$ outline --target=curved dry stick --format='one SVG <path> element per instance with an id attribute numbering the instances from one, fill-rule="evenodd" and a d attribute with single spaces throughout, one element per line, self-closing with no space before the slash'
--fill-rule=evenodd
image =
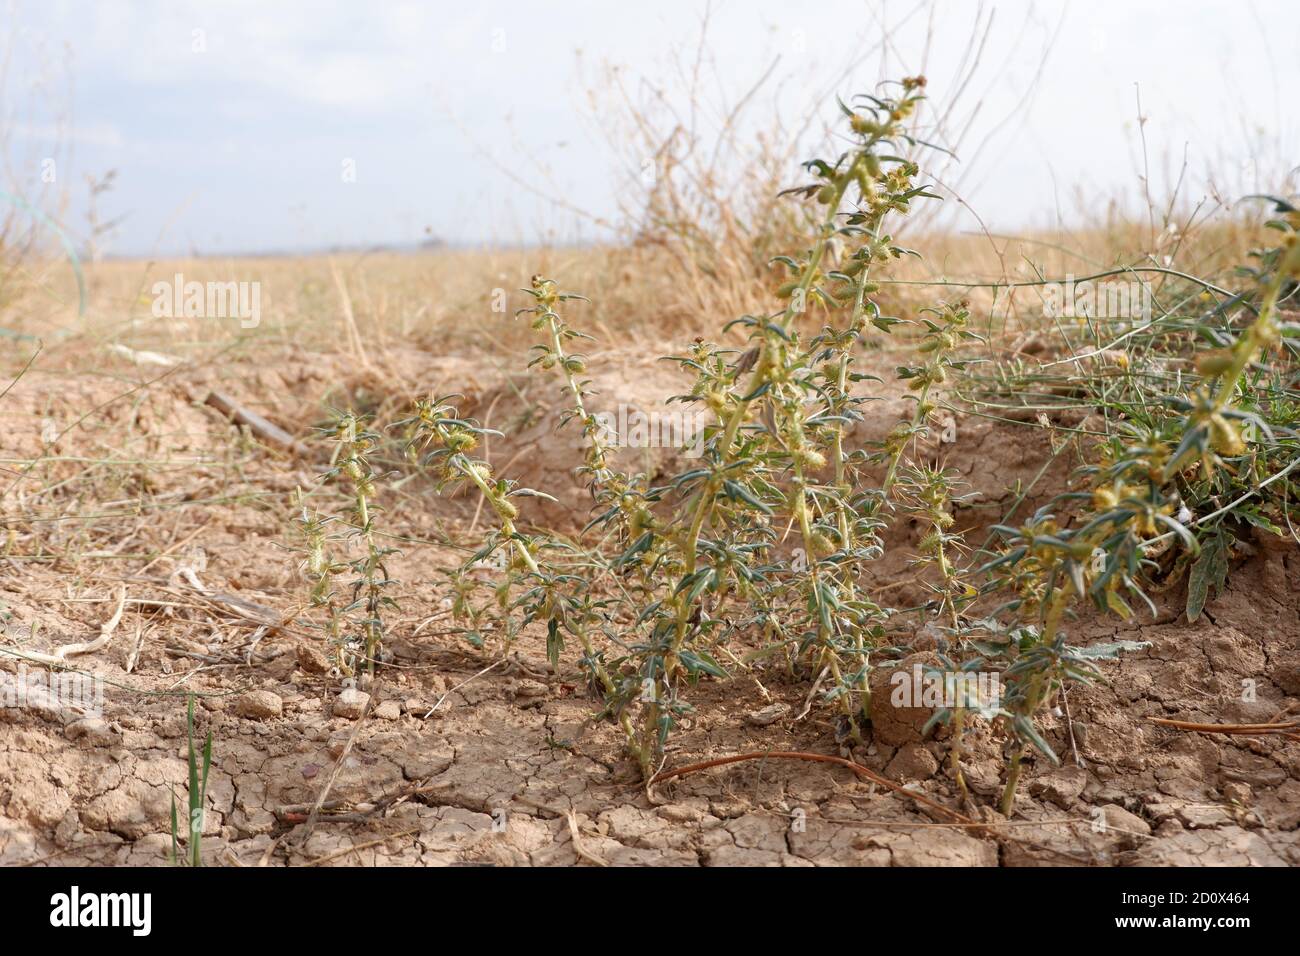
<path id="1" fill-rule="evenodd" d="M 1290 737 L 1296 737 L 1294 732 L 1300 728 L 1300 721 L 1247 724 L 1208 724 L 1164 718 L 1148 717 L 1149 721 L 1156 724 L 1192 732 L 1246 735 L 1277 733 Z"/>
<path id="2" fill-rule="evenodd" d="M 22 655 L 25 659 L 52 667 L 70 666 L 66 660 L 68 656 L 92 653 L 101 650 L 109 644 L 112 636 L 122 618 L 126 601 L 126 586 L 120 586 L 117 591 L 116 607 L 111 617 L 101 626 L 99 636 L 93 640 L 88 642 L 63 645 L 56 648 L 51 655 L 37 652 L 27 652 Z"/>
<path id="3" fill-rule="evenodd" d="M 963 824 L 977 826 L 984 825 L 926 796 L 887 779 L 848 759 L 829 755 L 798 751 L 767 751 L 763 752 L 753 752 L 711 759 L 657 774 L 650 780 L 648 786 L 676 777 L 711 768 L 745 761 L 770 758 L 796 759 L 817 762 L 830 763 L 848 768 L 860 776 L 893 792 L 901 793 L 924 805 L 947 814 Z"/>

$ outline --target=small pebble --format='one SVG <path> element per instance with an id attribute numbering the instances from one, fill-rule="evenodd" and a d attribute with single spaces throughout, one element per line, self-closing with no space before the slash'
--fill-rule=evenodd
<path id="1" fill-rule="evenodd" d="M 335 699 L 332 709 L 333 716 L 354 720 L 359 719 L 365 711 L 370 698 L 368 693 L 352 688 L 347 688 Z"/>
<path id="2" fill-rule="evenodd" d="M 241 717 L 257 720 L 280 717 L 283 712 L 283 703 L 281 697 L 270 691 L 258 690 L 248 692 L 240 697 L 236 706 L 236 713 Z"/>

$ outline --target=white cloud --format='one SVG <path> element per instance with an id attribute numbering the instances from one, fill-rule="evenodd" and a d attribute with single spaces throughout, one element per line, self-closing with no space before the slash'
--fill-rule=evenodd
<path id="1" fill-rule="evenodd" d="M 84 145 L 111 148 L 121 148 L 125 143 L 125 139 L 119 129 L 111 124 L 99 122 L 84 126 L 74 126 L 66 127 L 55 124 L 35 124 L 19 122 L 10 127 L 11 132 L 18 138 L 36 141 L 53 145 L 57 143 Z"/>

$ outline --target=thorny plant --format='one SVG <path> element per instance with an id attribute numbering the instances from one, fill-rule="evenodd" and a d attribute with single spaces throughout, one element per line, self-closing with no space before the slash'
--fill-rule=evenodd
<path id="1" fill-rule="evenodd" d="M 997 715 L 991 701 L 980 700 L 963 678 L 982 669 L 984 661 L 980 658 L 968 659 L 959 666 L 942 652 L 951 643 L 959 648 L 972 627 L 964 618 L 964 611 L 979 597 L 979 591 L 969 582 L 962 559 L 963 537 L 951 531 L 955 521 L 951 508 L 969 496 L 953 494 L 960 483 L 950 469 L 921 464 L 905 466 L 899 473 L 895 487 L 904 513 L 920 524 L 923 532 L 912 567 L 916 569 L 933 569 L 933 575 L 922 580 L 931 597 L 922 608 L 932 616 L 940 650 L 938 656 L 945 669 L 940 671 L 931 668 L 931 676 L 942 683 L 947 691 L 945 699 L 955 699 L 953 706 L 936 712 L 924 729 L 924 734 L 937 724 L 949 725 L 951 733 L 949 771 L 964 799 L 968 793 L 961 765 L 968 714 L 973 713 L 986 718 Z M 909 430 L 919 425 L 907 424 Z M 935 360 L 933 348 L 929 353 Z"/>
<path id="2" fill-rule="evenodd" d="M 645 776 L 653 774 L 671 730 L 691 711 L 682 694 L 683 685 L 725 674 L 714 655 L 734 630 L 754 627 L 773 638 L 773 649 L 833 677 L 828 699 L 840 710 L 842 733 L 855 736 L 867 703 L 869 651 L 882 632 L 882 611 L 858 586 L 860 566 L 879 555 L 880 493 L 858 490 L 866 455 L 844 453 L 843 432 L 861 416 L 851 387 L 864 378 L 852 370 L 852 348 L 871 326 L 886 331 L 898 321 L 884 316 L 874 300 L 873 268 L 906 254 L 882 228 L 889 213 L 906 212 L 915 197 L 932 195 L 912 182 L 917 167 L 893 155 L 902 141 L 913 142 L 903 125 L 922 98 L 923 79 L 904 80 L 899 98 L 861 97 L 857 110 L 844 105 L 854 145 L 833 162 L 815 160 L 805 164 L 815 182 L 787 192 L 823 207 L 818 229 L 804 253 L 778 258 L 790 277 L 777 291 L 786 304 L 777 313 L 744 316 L 727 325 L 749 332 L 751 346 L 739 355 L 702 340 L 676 362 L 697 377 L 691 391 L 675 400 L 705 406 L 715 419 L 704 435 L 702 461 L 624 507 L 605 511 L 597 524 L 623 523 L 626 549 L 612 560 L 617 568 L 639 563 L 646 571 L 635 641 L 618 666 L 623 679 L 615 709 L 640 709 L 635 750 Z M 814 308 L 840 321 L 809 337 L 797 327 L 799 318 Z M 777 554 L 782 523 L 799 531 L 798 559 L 784 562 Z M 753 616 L 735 615 L 748 606 Z"/>
<path id="3" fill-rule="evenodd" d="M 675 360 L 697 380 L 680 402 L 704 404 L 716 421 L 705 431 L 703 460 L 658 488 L 610 471 L 592 416 L 585 410 L 580 361 L 561 349 L 570 333 L 552 309 L 562 298 L 545 279 L 534 284 L 536 326 L 550 333 L 538 362 L 563 369 L 587 438 L 587 470 L 600 512 L 593 525 L 616 531 L 624 547 L 609 563 L 625 576 L 636 567 L 636 640 L 615 664 L 619 687 L 610 708 L 621 717 L 638 707 L 635 749 L 645 775 L 652 774 L 671 729 L 690 711 L 681 687 L 704 677 L 725 675 L 714 654 L 734 630 L 756 626 L 774 639 L 773 650 L 832 677 L 828 700 L 840 709 L 843 734 L 856 736 L 868 699 L 869 651 L 883 633 L 883 612 L 858 586 L 861 565 L 878 556 L 884 497 L 879 490 L 864 490 L 860 475 L 871 456 L 844 450 L 844 431 L 862 416 L 852 388 L 866 377 L 853 371 L 853 349 L 870 326 L 886 332 L 901 320 L 884 316 L 874 300 L 873 269 L 910 252 L 894 244 L 883 226 L 889 213 L 905 213 L 915 197 L 933 195 L 913 183 L 917 167 L 893 154 L 908 137 L 903 125 L 920 101 L 923 79 L 904 81 L 899 99 L 862 97 L 857 110 L 844 106 L 855 145 L 832 163 L 817 159 L 805 165 L 816 181 L 788 192 L 823 208 L 813 244 L 800 255 L 779 258 L 791 276 L 777 291 L 787 304 L 773 315 L 746 315 L 728 325 L 749 331 L 751 346 L 740 355 L 703 341 Z M 805 338 L 796 321 L 812 308 L 838 320 Z M 800 546 L 791 562 L 777 555 L 781 523 L 798 530 Z M 753 617 L 738 620 L 716 613 L 733 601 L 755 609 Z"/>
<path id="4" fill-rule="evenodd" d="M 381 510 L 375 501 L 383 475 L 375 472 L 370 454 L 382 440 L 380 434 L 367 430 L 359 416 L 349 412 L 340 414 L 320 432 L 334 443 L 332 467 L 320 477 L 323 483 L 340 485 L 349 493 L 350 507 L 342 516 L 322 515 L 307 508 L 300 490 L 296 497 L 299 531 L 304 542 L 302 571 L 309 584 L 308 606 L 325 614 L 323 627 L 339 672 L 351 679 L 364 670 L 372 678 L 382 657 L 385 634 L 384 614 L 398 606 L 388 592 L 396 583 L 388 573 L 387 560 L 397 549 L 382 545 L 374 522 Z M 335 546 L 341 537 L 350 543 L 357 556 L 340 561 Z M 335 590 L 335 578 L 350 572 L 354 577 L 343 585 L 347 590 L 341 598 Z M 328 529 L 333 522 L 340 522 L 348 531 L 334 534 Z"/>
<path id="5" fill-rule="evenodd" d="M 481 549 L 451 573 L 454 589 L 453 613 L 459 620 L 468 618 L 474 626 L 463 633 L 477 648 L 485 646 L 492 630 L 500 626 L 502 655 L 509 653 L 518 632 L 512 616 L 514 588 L 532 574 L 542 573 L 536 557 L 545 542 L 540 536 L 527 536 L 515 526 L 520 512 L 513 499 L 537 493 L 495 476 L 488 462 L 473 456 L 482 435 L 500 434 L 462 417 L 451 402 L 457 395 L 417 400 L 413 417 L 397 422 L 393 427 L 406 436 L 407 455 L 435 473 L 439 491 L 460 486 L 472 486 L 480 492 L 496 517 L 497 526 Z M 478 576 L 494 570 L 506 572 L 503 580 L 493 586 L 497 613 L 487 617 L 475 611 L 471 596 L 482 581 Z"/>
<path id="6" fill-rule="evenodd" d="M 1300 214 L 1287 200 L 1272 198 L 1275 216 L 1265 225 L 1283 235 L 1280 244 L 1250 253 L 1254 264 L 1235 270 L 1243 288 L 1236 292 L 1210 281 L 1163 269 L 1115 270 L 1123 278 L 1154 272 L 1157 284 L 1150 286 L 1154 316 L 1146 322 L 1081 314 L 1067 334 L 1079 331 L 1092 345 L 1083 358 L 1033 362 L 1022 357 L 990 364 L 988 372 L 970 373 L 959 388 L 959 403 L 995 417 L 1028 417 L 1078 437 L 1084 446 L 1096 446 L 1107 463 L 1141 456 L 1168 479 L 1165 516 L 1183 514 L 1179 524 L 1196 536 L 1199 548 L 1171 548 L 1178 531 L 1167 527 L 1146 555 L 1160 563 L 1156 574 L 1168 584 L 1190 571 L 1186 608 L 1189 620 L 1198 617 L 1210 590 L 1221 586 L 1235 542 L 1252 529 L 1297 537 L 1293 514 L 1298 489 L 1291 475 L 1300 462 L 1300 392 L 1295 387 L 1296 330 L 1286 311 L 1298 288 L 1287 267 Z M 1123 495 L 1130 476 L 1116 475 L 1106 494 Z"/>
<path id="7" fill-rule="evenodd" d="M 773 650 L 832 678 L 827 698 L 840 710 L 842 733 L 856 737 L 868 702 L 869 652 L 883 633 L 883 612 L 857 584 L 862 565 L 878 556 L 884 496 L 860 480 L 871 456 L 845 450 L 844 431 L 862 417 L 853 387 L 867 377 L 853 371 L 853 349 L 870 327 L 885 332 L 901 321 L 884 315 L 874 300 L 873 271 L 910 252 L 895 244 L 883 227 L 890 213 L 907 213 L 913 199 L 934 195 L 913 183 L 918 167 L 894 154 L 915 143 L 904 127 L 922 98 L 923 78 L 904 80 L 898 98 L 859 97 L 856 110 L 842 103 L 854 144 L 833 162 L 815 160 L 805 164 L 815 181 L 787 192 L 822 208 L 810 248 L 778 260 L 791 274 L 777 292 L 786 304 L 774 314 L 744 316 L 728 325 L 748 332 L 752 345 L 740 355 L 702 340 L 676 361 L 697 379 L 679 402 L 704 405 L 715 418 L 704 434 L 702 461 L 656 488 L 611 470 L 599 425 L 587 409 L 582 357 L 565 352 L 566 343 L 580 335 L 562 322 L 553 307 L 569 298 L 540 277 L 531 288 L 533 325 L 547 337 L 534 364 L 560 370 L 585 437 L 587 475 L 600 512 L 592 525 L 614 533 L 623 550 L 602 561 L 626 583 L 635 605 L 627 651 L 608 665 L 584 645 L 585 661 L 606 694 L 607 710 L 629 729 L 636 713 L 632 745 L 645 776 L 653 774 L 671 730 L 691 709 L 682 696 L 683 684 L 726 674 L 714 655 L 734 630 L 756 626 L 773 638 Z M 484 549 L 487 554 L 509 539 L 518 559 L 510 568 L 544 595 L 564 576 L 538 565 L 536 544 L 518 533 L 506 481 L 491 485 L 487 464 L 466 459 L 457 444 L 473 442 L 476 429 L 437 403 L 420 411 L 422 448 L 445 460 L 443 479 L 467 477 L 479 486 L 503 524 Z M 798 530 L 799 548 L 794 561 L 778 555 L 782 524 Z M 547 617 L 552 646 L 568 614 L 556 614 L 553 601 L 526 616 Z M 831 320 L 811 336 L 797 328 L 800 317 L 816 308 Z M 717 613 L 732 599 L 756 611 L 737 621 Z"/>
<path id="8" fill-rule="evenodd" d="M 343 645 L 344 620 L 340 612 L 333 585 L 333 577 L 347 571 L 347 564 L 337 560 L 334 551 L 335 536 L 329 530 L 330 523 L 337 519 L 321 514 L 309 508 L 302 492 L 299 488 L 295 493 L 295 509 L 299 512 L 296 521 L 304 547 L 300 549 L 304 556 L 299 569 L 311 586 L 308 594 L 307 607 L 323 612 L 325 619 L 323 627 L 328 645 L 337 652 Z"/>
<path id="9" fill-rule="evenodd" d="M 515 526 L 519 511 L 512 498 L 541 495 L 507 480 L 494 478 L 488 463 L 470 456 L 481 435 L 489 432 L 476 422 L 460 416 L 447 397 L 416 402 L 416 415 L 393 426 L 408 434 L 408 451 L 424 465 L 436 468 L 440 488 L 467 483 L 476 487 L 497 516 L 498 526 L 481 549 L 452 574 L 456 594 L 452 614 L 471 625 L 463 631 L 475 646 L 483 646 L 484 611 L 473 602 L 474 584 L 466 579 L 477 568 L 500 568 L 505 575 L 493 585 L 496 609 L 491 621 L 503 634 L 501 653 L 508 653 L 517 628 L 537 620 L 546 624 L 548 658 L 558 668 L 566 634 L 577 640 L 583 650 L 581 665 L 589 675 L 594 691 L 607 700 L 614 699 L 617 687 L 595 642 L 595 632 L 604 626 L 603 603 L 593 599 L 587 579 L 563 566 L 559 559 L 548 560 L 554 552 L 576 553 L 568 544 L 548 534 L 525 535 Z M 630 739 L 633 730 L 625 714 L 619 719 Z M 495 565 L 489 559 L 500 554 L 506 559 Z M 565 366 L 568 371 L 575 369 L 571 361 Z"/>
<path id="10" fill-rule="evenodd" d="M 1157 402 L 1171 411 L 1152 423 L 1122 421 L 1101 448 L 1101 464 L 1084 468 L 1092 493 L 1067 493 L 1060 504 L 1083 500 L 1083 506 L 1062 522 L 1045 507 L 1019 528 L 997 526 L 1006 546 L 985 568 L 994 574 L 993 589 L 1014 595 L 1001 609 L 1015 613 L 1020 624 L 1004 632 L 992 648 L 1007 661 L 1004 707 L 1014 738 L 1000 810 L 1010 813 L 1028 745 L 1055 761 L 1057 757 L 1035 728 L 1035 716 L 1071 681 L 1088 683 L 1100 675 L 1092 661 L 1136 646 L 1128 641 L 1077 649 L 1066 644 L 1063 626 L 1075 601 L 1089 601 L 1100 610 L 1130 616 L 1129 596 L 1155 607 L 1143 591 L 1143 581 L 1159 569 L 1159 559 L 1177 541 L 1190 558 L 1199 552 L 1192 526 L 1196 519 L 1186 502 L 1187 491 L 1224 473 L 1235 474 L 1252 467 L 1254 454 L 1241 433 L 1243 425 L 1253 423 L 1263 432 L 1270 428 L 1251 407 L 1242 384 L 1253 365 L 1297 328 L 1279 320 L 1279 304 L 1300 276 L 1300 248 L 1295 241 L 1300 214 L 1290 208 L 1279 247 L 1261 256 L 1267 267 L 1254 273 L 1256 290 L 1238 295 L 1238 302 L 1257 302 L 1254 321 L 1231 342 L 1198 357 L 1199 380 Z"/>
<path id="11" fill-rule="evenodd" d="M 937 408 L 934 398 L 936 386 L 941 386 L 949 381 L 950 372 L 964 370 L 967 364 L 957 358 L 959 348 L 964 342 L 980 341 L 980 337 L 967 328 L 970 316 L 968 300 L 963 300 L 937 308 L 921 310 L 936 317 L 922 319 L 926 332 L 916 350 L 921 360 L 917 365 L 898 367 L 898 378 L 907 381 L 909 390 L 917 394 L 907 397 L 914 402 L 914 411 L 910 420 L 897 424 L 883 444 L 882 455 L 888 466 L 881 490 L 887 495 L 892 488 L 906 449 L 927 436 Z"/>
<path id="12" fill-rule="evenodd" d="M 619 724 L 646 780 L 658 771 L 672 730 L 693 713 L 685 689 L 701 680 L 727 676 L 721 658 L 741 668 L 772 657 L 823 687 L 822 702 L 837 711 L 836 739 L 857 740 L 869 717 L 872 655 L 884 655 L 889 615 L 869 594 L 864 571 L 882 554 L 881 530 L 905 518 L 923 526 L 916 569 L 930 596 L 921 608 L 940 631 L 939 654 L 955 698 L 931 720 L 951 728 L 950 769 L 965 796 L 961 762 L 968 718 L 998 719 L 1009 733 L 1007 778 L 1000 809 L 1010 813 L 1028 747 L 1058 760 L 1037 722 L 1069 683 L 1099 680 L 1097 661 L 1142 645 L 1124 641 L 1084 648 L 1068 645 L 1064 625 L 1081 599 L 1125 616 L 1160 558 L 1189 562 L 1198 552 L 1188 501 L 1215 501 L 1202 486 L 1229 475 L 1239 482 L 1262 466 L 1242 424 L 1270 425 L 1239 385 L 1273 373 L 1256 362 L 1292 328 L 1279 320 L 1278 306 L 1295 292 L 1297 212 L 1279 201 L 1283 246 L 1260 256 L 1254 288 L 1218 305 L 1217 350 L 1200 356 L 1197 378 L 1175 376 L 1176 392 L 1107 424 L 1096 465 L 1083 469 L 1090 491 L 1071 492 L 1018 527 L 998 525 L 1003 547 L 972 565 L 953 521 L 956 477 L 940 463 L 927 460 L 938 410 L 977 381 L 962 351 L 976 336 L 964 298 L 922 311 L 916 322 L 886 315 L 877 300 L 881 270 L 912 251 L 895 244 L 886 225 L 930 193 L 902 148 L 919 145 L 905 125 L 923 98 L 924 79 L 905 79 L 895 97 L 864 96 L 845 106 L 851 144 L 838 158 L 805 163 L 813 182 L 785 192 L 821 210 L 807 248 L 775 261 L 788 273 L 775 292 L 783 304 L 771 313 L 741 316 L 723 328 L 748 334 L 743 350 L 699 339 L 673 361 L 695 380 L 674 402 L 708 410 L 700 457 L 660 484 L 615 468 L 615 443 L 592 410 L 585 358 L 572 347 L 585 336 L 562 319 L 558 307 L 582 299 L 537 276 L 524 314 L 539 337 L 530 367 L 557 376 L 566 402 L 560 425 L 578 423 L 594 516 L 578 541 L 521 526 L 518 500 L 544 495 L 498 475 L 474 452 L 487 429 L 457 412 L 451 395 L 420 400 L 410 418 L 395 424 L 411 458 L 432 471 L 440 489 L 474 486 L 497 519 L 480 548 L 452 574 L 453 612 L 469 642 L 505 655 L 529 623 L 545 624 L 550 662 L 557 670 L 568 641 L 577 642 L 590 690 L 604 702 L 600 715 Z M 853 451 L 845 440 L 872 396 L 858 389 L 873 378 L 855 370 L 855 352 L 870 336 L 917 325 L 916 360 L 897 369 L 913 403 L 911 415 L 885 436 Z M 365 594 L 364 657 L 373 662 L 382 635 L 383 573 L 369 523 L 375 478 L 365 456 L 375 436 L 340 429 L 340 467 L 353 482 L 357 500 L 352 526 L 368 543 L 354 594 Z M 316 600 L 327 605 L 333 564 L 321 520 L 305 516 Z M 996 670 L 1003 692 L 995 702 L 972 696 L 964 675 Z M 1225 316 L 1233 309 L 1254 312 L 1254 323 L 1233 338 Z M 741 659 L 728 646 L 741 633 L 761 646 Z M 1002 605 L 976 618 L 976 602 L 1000 599 Z M 1221 576 L 1227 559 L 1218 556 L 1210 576 Z"/>

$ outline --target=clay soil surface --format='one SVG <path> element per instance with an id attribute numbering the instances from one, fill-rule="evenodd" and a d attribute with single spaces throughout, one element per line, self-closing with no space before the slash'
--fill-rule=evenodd
<path id="1" fill-rule="evenodd" d="M 464 392 L 466 409 L 505 433 L 487 451 L 496 468 L 557 496 L 559 505 L 538 501 L 525 520 L 577 528 L 585 515 L 582 489 L 569 470 L 574 437 L 555 433 L 553 390 L 494 363 L 414 346 L 345 357 L 286 345 L 251 356 L 162 368 L 101 352 L 93 375 L 34 367 L 3 397 L 7 537 L 0 555 L 1 647 L 28 656 L 95 639 L 121 600 L 124 609 L 105 646 L 67 661 L 104 681 L 102 716 L 29 706 L 0 709 L 0 864 L 160 865 L 168 859 L 172 792 L 184 807 L 186 780 L 185 692 L 197 694 L 196 732 L 214 737 L 203 852 L 213 865 L 1004 865 L 1300 865 L 1300 744 L 1285 737 L 1190 733 L 1151 723 L 1152 716 L 1218 723 L 1266 722 L 1300 702 L 1300 550 L 1261 537 L 1196 624 L 1181 618 L 1181 585 L 1159 594 L 1160 615 L 1077 622 L 1076 640 L 1133 639 L 1151 646 L 1104 665 L 1107 684 L 1071 690 L 1065 711 L 1046 718 L 1045 733 L 1066 762 L 1028 766 L 1013 820 L 991 813 L 1002 774 L 1001 737 L 981 727 L 967 765 L 980 826 L 961 825 L 907 793 L 957 808 L 955 789 L 941 766 L 947 740 L 919 734 L 928 713 L 880 708 L 865 744 L 841 752 L 829 710 L 813 699 L 811 683 L 762 667 L 694 687 L 695 717 L 671 739 L 668 767 L 744 752 L 798 751 L 847 756 L 906 790 L 900 792 L 859 778 L 842 766 L 774 758 L 750 760 L 679 777 L 644 790 L 613 726 L 596 721 L 572 652 L 552 671 L 542 634 L 526 634 L 506 661 L 476 651 L 451 631 L 443 570 L 459 562 L 486 520 L 471 497 L 439 497 L 424 476 L 392 482 L 381 494 L 401 609 L 391 626 L 390 663 L 369 686 L 368 709 L 330 673 L 320 633 L 308 626 L 292 526 L 294 488 L 312 488 L 325 462 L 310 433 L 329 405 L 353 399 L 391 418 L 414 394 Z M 960 422 L 948 459 L 978 495 L 958 513 L 958 528 L 978 530 L 1000 519 L 1014 497 L 1008 489 L 1048 468 L 1039 490 L 1061 489 L 1073 464 L 1028 429 L 976 419 Z M 592 352 L 590 364 L 602 402 L 653 405 L 683 384 L 644 348 Z M 250 438 L 202 400 L 216 387 L 310 444 L 305 460 Z M 903 533 L 877 573 L 883 603 L 906 608 L 922 593 L 904 572 L 912 541 Z M 894 622 L 904 667 L 927 659 L 934 641 L 913 619 Z M 872 407 L 883 429 L 904 407 L 896 393 Z M 0 682 L 18 682 L 22 658 L 0 657 Z M 306 819 L 322 791 L 328 796 L 314 822 Z"/>

